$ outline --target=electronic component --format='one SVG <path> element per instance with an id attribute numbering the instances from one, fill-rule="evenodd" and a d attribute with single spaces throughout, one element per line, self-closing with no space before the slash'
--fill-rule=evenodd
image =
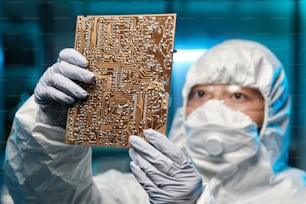
<path id="1" fill-rule="evenodd" d="M 137 135 L 143 137 L 143 129 L 152 128 L 165 134 L 166 130 L 172 66 L 174 40 L 176 20 L 176 14 L 131 15 L 109 16 L 77 16 L 75 48 L 89 60 L 89 70 L 96 74 L 96 81 L 91 84 L 80 84 L 90 93 L 86 100 L 78 102 L 68 109 L 65 143 L 72 144 L 129 147 L 128 136 Z"/>

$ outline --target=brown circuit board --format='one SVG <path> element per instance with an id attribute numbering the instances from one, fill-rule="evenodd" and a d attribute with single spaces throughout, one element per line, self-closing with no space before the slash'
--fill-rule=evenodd
<path id="1" fill-rule="evenodd" d="M 78 102 L 68 109 L 65 143 L 74 144 L 100 146 L 129 147 L 128 136 L 133 135 L 143 136 L 143 130 L 151 128 L 165 134 L 166 132 L 172 66 L 176 20 L 176 14 L 153 14 L 151 15 L 130 15 L 108 16 L 77 16 L 75 39 L 75 49 L 85 56 L 89 62 L 89 70 L 95 73 L 97 79 L 91 84 L 79 84 L 90 93 L 86 100 Z"/>

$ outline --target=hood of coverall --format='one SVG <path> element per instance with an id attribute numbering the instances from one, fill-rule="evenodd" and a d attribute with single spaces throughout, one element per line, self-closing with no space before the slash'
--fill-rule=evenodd
<path id="1" fill-rule="evenodd" d="M 182 148 L 186 143 L 186 134 L 183 126 L 185 115 L 185 110 L 189 93 L 194 86 L 200 84 L 222 83 L 227 84 L 237 84 L 246 87 L 257 88 L 261 93 L 265 101 L 265 111 L 264 122 L 260 132 L 260 141 L 267 151 L 272 166 L 275 171 L 279 171 L 287 165 L 287 160 L 289 141 L 289 136 L 287 132 L 290 110 L 290 102 L 288 84 L 282 64 L 272 52 L 264 46 L 256 42 L 244 40 L 228 40 L 210 49 L 192 66 L 188 72 L 183 90 L 183 107 L 174 120 L 172 128 L 170 132 L 170 138 Z"/>

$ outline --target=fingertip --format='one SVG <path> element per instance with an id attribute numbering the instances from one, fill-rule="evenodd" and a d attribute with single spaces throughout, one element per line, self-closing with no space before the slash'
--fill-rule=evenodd
<path id="1" fill-rule="evenodd" d="M 133 161 L 131 161 L 130 164 L 131 171 L 134 173 L 135 176 L 135 174 L 139 176 L 137 177 L 140 177 L 140 173 L 142 172 L 139 166 Z"/>
<path id="2" fill-rule="evenodd" d="M 87 91 L 83 90 L 82 91 L 76 94 L 76 98 L 77 97 L 82 100 L 86 99 L 89 95 L 89 93 Z"/>
<path id="3" fill-rule="evenodd" d="M 140 178 L 140 175 L 139 177 L 141 170 L 134 161 L 131 161 L 130 163 L 130 167 L 131 171 L 136 178 Z"/>
<path id="4" fill-rule="evenodd" d="M 61 50 L 59 54 L 59 58 L 62 60 L 69 62 L 69 63 L 83 67 L 88 67 L 88 61 L 85 56 L 84 56 L 76 50 L 72 48 L 66 48 L 62 50 Z"/>
<path id="5" fill-rule="evenodd" d="M 95 73 L 90 71 L 86 69 L 82 69 L 85 71 L 80 71 L 79 73 L 79 77 L 82 82 L 87 83 L 91 83 L 95 81 L 96 77 Z"/>
<path id="6" fill-rule="evenodd" d="M 133 136 L 134 137 L 132 134 L 131 137 L 130 135 L 128 139 L 130 144 L 133 144 L 134 140 Z"/>
<path id="7" fill-rule="evenodd" d="M 145 132 L 143 133 L 147 133 L 154 132 L 154 129 L 150 128 L 142 130 Z"/>
<path id="8" fill-rule="evenodd" d="M 162 134 L 158 132 L 153 129 L 149 128 L 151 129 L 147 129 L 143 130 L 145 136 L 150 142 L 150 140 L 155 138 L 158 137 L 159 134 Z"/>
<path id="9" fill-rule="evenodd" d="M 134 169 L 134 168 L 138 167 L 137 166 L 133 160 L 131 161 L 130 162 L 130 167 Z"/>
<path id="10" fill-rule="evenodd" d="M 139 138 L 139 136 L 132 135 L 129 137 L 129 141 L 131 145 L 135 144 Z"/>
<path id="11" fill-rule="evenodd" d="M 79 65 L 80 66 L 84 68 L 87 68 L 89 64 L 86 58 L 85 58 L 82 54 L 83 58 L 80 58 Z"/>
<path id="12" fill-rule="evenodd" d="M 95 81 L 96 80 L 96 76 L 94 72 L 90 72 L 90 70 L 88 75 L 90 76 L 88 76 L 89 80 L 88 83 L 91 83 Z"/>
<path id="13" fill-rule="evenodd" d="M 144 129 L 143 132 L 146 138 L 147 137 L 151 134 L 152 134 L 152 129 L 150 128 L 148 129 Z"/>
<path id="14" fill-rule="evenodd" d="M 136 151 L 132 148 L 131 147 L 128 151 L 129 155 L 131 158 L 132 159 L 133 159 L 135 152 Z"/>

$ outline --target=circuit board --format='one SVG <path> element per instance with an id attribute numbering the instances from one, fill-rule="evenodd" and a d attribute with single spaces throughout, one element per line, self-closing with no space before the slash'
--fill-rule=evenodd
<path id="1" fill-rule="evenodd" d="M 87 16 L 77 16 L 75 39 L 75 49 L 85 56 L 89 62 L 89 70 L 95 73 L 96 79 L 92 84 L 79 84 L 90 93 L 87 99 L 78 102 L 68 109 L 65 143 L 72 144 L 99 146 L 129 147 L 128 137 L 134 134 L 144 138 L 143 130 L 150 128 L 154 129 L 166 135 L 171 76 L 173 60 L 174 39 L 176 22 L 176 14 L 154 14 L 152 15 Z"/>

